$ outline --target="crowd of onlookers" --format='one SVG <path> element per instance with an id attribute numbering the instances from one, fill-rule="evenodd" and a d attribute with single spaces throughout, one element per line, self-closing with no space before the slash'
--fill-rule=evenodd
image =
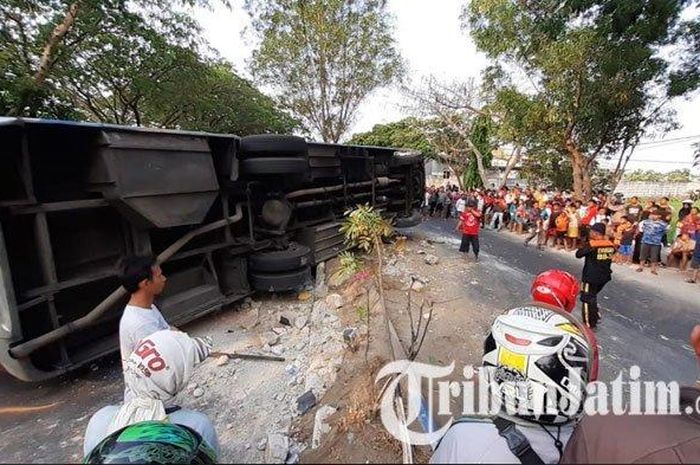
<path id="1" fill-rule="evenodd" d="M 637 196 L 625 199 L 620 195 L 611 195 L 601 192 L 586 201 L 576 200 L 570 192 L 516 186 L 462 191 L 459 186 L 448 185 L 439 187 L 432 186 L 426 189 L 423 213 L 425 217 L 458 218 L 467 205 L 474 205 L 481 214 L 481 226 L 499 231 L 506 230 L 525 236 L 524 243 L 527 247 L 533 242 L 540 250 L 547 246 L 565 250 L 575 250 L 587 239 L 591 226 L 597 223 L 606 224 L 606 236 L 613 241 L 617 249 L 614 262 L 631 265 L 640 273 L 648 266 L 653 274 L 658 274 L 657 267 L 678 267 L 679 271 L 686 271 L 690 263 L 693 273 L 687 282 L 697 282 L 700 264 L 700 211 L 691 200 L 684 200 L 679 211 L 674 211 L 667 197 L 645 199 L 643 203 Z M 677 220 L 674 241 L 669 235 L 673 220 Z M 666 261 L 662 261 L 662 249 L 668 247 Z"/>

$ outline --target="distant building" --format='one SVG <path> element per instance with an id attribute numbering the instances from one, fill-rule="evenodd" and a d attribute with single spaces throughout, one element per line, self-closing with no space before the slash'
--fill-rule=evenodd
<path id="1" fill-rule="evenodd" d="M 449 166 L 433 159 L 426 158 L 425 162 L 426 184 L 428 186 L 443 186 L 447 184 L 458 184 L 456 175 Z"/>
<path id="2" fill-rule="evenodd" d="M 457 180 L 457 176 L 449 166 L 436 160 L 426 158 L 425 165 L 426 181 L 426 185 L 431 186 L 443 186 L 447 184 L 459 184 Z M 498 186 L 498 185 L 507 165 L 509 155 L 500 149 L 495 149 L 492 153 L 493 155 L 491 167 L 486 170 L 487 187 Z M 512 169 L 505 184 L 510 187 L 523 182 L 519 175 L 523 163 L 519 162 Z"/>

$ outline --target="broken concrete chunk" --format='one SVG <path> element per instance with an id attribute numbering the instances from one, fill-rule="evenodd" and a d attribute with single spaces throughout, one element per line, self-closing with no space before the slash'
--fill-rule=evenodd
<path id="1" fill-rule="evenodd" d="M 347 327 L 343 332 L 343 339 L 345 343 L 351 351 L 355 352 L 358 348 L 357 339 L 358 334 L 357 329 L 352 327 Z"/>
<path id="2" fill-rule="evenodd" d="M 325 262 L 320 262 L 316 267 L 316 281 L 315 283 L 316 287 L 323 285 L 325 281 Z"/>
<path id="3" fill-rule="evenodd" d="M 354 340 L 357 336 L 357 329 L 353 327 L 347 327 L 343 332 L 343 336 L 344 340 L 348 343 Z"/>
<path id="4" fill-rule="evenodd" d="M 439 258 L 436 256 L 431 254 L 427 254 L 424 258 L 424 262 L 429 265 L 437 265 L 439 262 Z"/>
<path id="5" fill-rule="evenodd" d="M 275 346 L 271 348 L 270 351 L 274 356 L 281 357 L 285 350 L 283 347 L 277 346 Z"/>
<path id="6" fill-rule="evenodd" d="M 320 323 L 323 319 L 329 312 L 329 308 L 325 301 L 317 301 L 314 305 L 312 313 L 311 320 L 315 324 Z"/>
<path id="7" fill-rule="evenodd" d="M 320 394 L 323 390 L 325 385 L 322 378 L 317 373 L 313 372 L 308 372 L 305 384 L 305 388 L 307 391 L 319 393 Z"/>
<path id="8" fill-rule="evenodd" d="M 286 329 L 285 328 L 280 326 L 281 327 L 273 327 L 272 330 L 275 334 L 280 335 L 284 334 L 286 331 Z M 271 343 L 270 345 L 272 345 Z"/>
<path id="9" fill-rule="evenodd" d="M 312 438 L 312 449 L 317 449 L 321 443 L 322 436 L 330 432 L 330 426 L 326 422 L 327 419 L 337 411 L 337 409 L 328 405 L 321 406 L 316 413 Z"/>
<path id="10" fill-rule="evenodd" d="M 326 296 L 325 301 L 327 305 L 331 310 L 335 310 L 343 306 L 343 299 L 339 294 L 333 293 Z"/>
<path id="11" fill-rule="evenodd" d="M 196 388 L 195 388 L 193 392 L 193 396 L 196 398 L 203 396 L 204 392 L 204 391 L 202 388 L 198 387 Z"/>
<path id="12" fill-rule="evenodd" d="M 304 414 L 316 405 L 317 401 L 316 397 L 312 391 L 308 389 L 308 391 L 301 395 L 297 400 L 297 409 L 300 414 Z"/>
<path id="13" fill-rule="evenodd" d="M 289 438 L 285 435 L 274 433 L 270 433 L 267 437 L 267 445 L 265 457 L 265 463 L 284 463 L 286 460 L 289 448 Z"/>
<path id="14" fill-rule="evenodd" d="M 300 455 L 304 451 L 306 447 L 303 443 L 301 444 L 292 441 L 289 449 L 286 464 L 294 464 L 299 463 Z"/>
<path id="15" fill-rule="evenodd" d="M 307 325 L 308 321 L 308 319 L 306 315 L 301 315 L 296 318 L 294 322 L 294 326 L 298 329 L 302 329 Z"/>
<path id="16" fill-rule="evenodd" d="M 267 332 L 263 335 L 263 339 L 269 346 L 273 346 L 279 343 L 280 338 L 279 335 L 273 332 Z"/>
<path id="17" fill-rule="evenodd" d="M 296 376 L 299 372 L 299 367 L 295 364 L 288 364 L 285 368 L 285 373 L 291 377 L 296 377 Z"/>
<path id="18" fill-rule="evenodd" d="M 317 285 L 314 290 L 315 295 L 319 298 L 324 298 L 328 293 L 328 287 L 324 282 L 323 284 Z"/>
<path id="19" fill-rule="evenodd" d="M 225 365 L 228 364 L 229 360 L 229 357 L 225 355 L 221 355 L 221 356 L 215 358 L 215 364 L 220 367 Z"/>

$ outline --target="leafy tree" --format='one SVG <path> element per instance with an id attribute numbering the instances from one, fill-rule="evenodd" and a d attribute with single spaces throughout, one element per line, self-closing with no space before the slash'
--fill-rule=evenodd
<path id="1" fill-rule="evenodd" d="M 484 167 L 490 167 L 493 157 L 492 152 L 494 148 L 493 142 L 494 132 L 494 125 L 491 119 L 484 115 L 479 115 L 474 118 L 470 133 L 470 139 L 477 149 L 471 151 L 470 158 L 465 171 L 462 176 L 462 181 L 463 187 L 468 188 L 482 187 L 484 182 L 479 171 L 476 155 L 478 153 L 482 154 L 482 162 Z"/>
<path id="2" fill-rule="evenodd" d="M 464 137 L 454 127 L 465 126 L 458 115 L 453 114 L 449 122 L 441 118 L 423 119 L 411 117 L 395 122 L 382 125 L 375 125 L 371 131 L 354 135 L 348 143 L 354 144 L 413 149 L 419 151 L 426 156 L 447 165 L 454 171 L 461 186 L 468 188 L 484 185 L 479 171 L 475 151 L 470 148 Z M 492 143 L 493 125 L 488 118 L 478 116 L 470 129 L 470 137 L 479 152 L 483 154 L 482 163 L 487 168 L 491 166 L 493 144 Z"/>
<path id="3" fill-rule="evenodd" d="M 352 144 L 413 149 L 420 152 L 424 155 L 429 157 L 433 157 L 435 153 L 435 148 L 429 141 L 425 134 L 424 129 L 425 122 L 414 117 L 410 117 L 399 121 L 385 124 L 378 124 L 374 126 L 371 131 L 354 134 L 347 143 Z"/>
<path id="4" fill-rule="evenodd" d="M 536 151 L 528 152 L 528 157 L 524 159 L 520 175 L 527 180 L 529 184 L 536 186 L 544 186 L 551 187 L 558 190 L 566 190 L 571 188 L 573 181 L 570 160 L 561 154 L 551 150 Z"/>
<path id="5" fill-rule="evenodd" d="M 623 178 L 628 181 L 657 182 L 665 182 L 678 183 L 688 182 L 691 180 L 690 169 L 684 169 L 676 170 L 665 173 L 663 173 L 651 170 L 643 170 L 639 169 L 626 174 Z"/>
<path id="6" fill-rule="evenodd" d="M 145 30 L 143 34 L 131 36 L 120 35 L 112 37 L 108 43 L 110 48 L 124 49 L 117 60 L 102 52 L 106 42 L 96 41 L 94 49 L 83 50 L 81 56 L 89 55 L 90 59 L 75 61 L 75 68 L 58 80 L 90 119 L 124 125 L 141 125 L 234 133 L 242 135 L 265 132 L 289 133 L 298 125 L 296 121 L 278 109 L 274 101 L 254 88 L 251 83 L 235 74 L 227 62 L 202 58 L 192 51 L 166 42 L 158 35 Z"/>
<path id="7" fill-rule="evenodd" d="M 3 89 L 12 91 L 3 93 L 3 103 L 11 105 L 8 113 L 32 116 L 40 116 L 65 102 L 56 102 L 55 91 L 61 89 L 54 77 L 61 74 L 63 66 L 75 60 L 75 54 L 81 50 L 84 43 L 106 35 L 120 33 L 126 29 L 148 24 L 173 43 L 196 49 L 198 36 L 196 23 L 187 15 L 174 7 L 185 5 L 208 5 L 207 0 L 181 0 L 174 2 L 163 0 L 136 0 L 129 2 L 118 0 L 6 0 L 0 4 L 0 15 L 2 19 L 2 40 L 0 44 L 0 54 L 6 67 L 2 77 Z"/>
<path id="8" fill-rule="evenodd" d="M 289 132 L 299 123 L 280 111 L 272 100 L 259 92 L 247 81 L 237 76 L 228 63 L 204 56 L 198 26 L 191 18 L 177 9 L 178 5 L 205 5 L 205 1 L 183 0 L 174 4 L 161 0 L 154 2 L 135 2 L 83 0 L 71 2 L 44 0 L 33 2 L 13 0 L 0 6 L 3 19 L 5 40 L 0 44 L 0 64 L 8 64 L 0 74 L 0 113 L 68 119 L 84 119 L 126 125 L 143 125 L 247 134 L 259 132 Z M 51 56 L 43 65 L 45 53 Z"/>
<path id="9" fill-rule="evenodd" d="M 630 2 L 614 0 L 589 0 L 567 1 L 473 0 L 463 10 L 463 19 L 479 49 L 497 62 L 489 72 L 498 77 L 494 102 L 506 113 L 519 114 L 524 128 L 526 148 L 547 147 L 549 155 L 566 154 L 571 165 L 574 191 L 577 197 L 588 197 L 592 191 L 591 175 L 599 157 L 622 156 L 633 148 L 647 129 L 657 127 L 662 131 L 670 127 L 670 113 L 663 111 L 670 75 L 668 63 L 656 53 L 657 48 L 669 42 L 678 23 L 683 2 L 675 0 L 653 0 Z M 514 76 L 529 77 L 526 92 L 522 84 L 516 86 Z"/>
<path id="10" fill-rule="evenodd" d="M 700 86 L 700 20 L 697 16 L 693 19 L 684 21 L 677 30 L 674 38 L 679 46 L 678 60 L 679 66 L 671 73 L 671 82 L 670 91 L 671 95 L 682 95 L 695 90 Z M 700 1 L 695 0 L 693 3 L 696 7 L 700 6 Z"/>
<path id="11" fill-rule="evenodd" d="M 691 178 L 690 169 L 680 169 L 678 170 L 674 170 L 667 173 L 666 172 L 665 179 L 667 182 L 678 183 L 690 182 Z"/>
<path id="12" fill-rule="evenodd" d="M 433 158 L 449 166 L 456 174 L 461 187 L 473 187 L 486 185 L 486 168 L 490 167 L 491 152 L 494 147 L 492 118 L 483 108 L 483 102 L 479 95 L 479 90 L 473 79 L 462 82 L 443 83 L 431 76 L 416 88 L 407 88 L 406 92 L 413 102 L 413 111 L 423 116 L 423 129 L 429 142 L 435 147 Z"/>
<path id="13" fill-rule="evenodd" d="M 252 18 L 253 27 L 260 39 L 260 44 L 253 54 L 251 65 L 252 73 L 261 83 L 271 86 L 279 96 L 283 105 L 302 121 L 305 126 L 316 133 L 326 142 L 338 142 L 348 130 L 360 104 L 371 91 L 392 82 L 402 72 L 402 62 L 396 50 L 385 2 L 381 0 L 358 0 L 350 2 L 343 0 L 246 0 L 246 7 Z"/>

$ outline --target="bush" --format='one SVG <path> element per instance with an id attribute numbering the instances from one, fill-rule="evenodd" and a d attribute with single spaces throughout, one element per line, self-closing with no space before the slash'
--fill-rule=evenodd
<path id="1" fill-rule="evenodd" d="M 345 242 L 353 248 L 357 248 L 368 253 L 374 251 L 376 247 L 380 245 L 383 239 L 393 236 L 393 228 L 389 222 L 381 216 L 381 214 L 368 204 L 357 206 L 356 209 L 347 211 L 345 214 L 347 218 L 344 224 L 341 226 L 340 231 L 345 234 Z"/>

